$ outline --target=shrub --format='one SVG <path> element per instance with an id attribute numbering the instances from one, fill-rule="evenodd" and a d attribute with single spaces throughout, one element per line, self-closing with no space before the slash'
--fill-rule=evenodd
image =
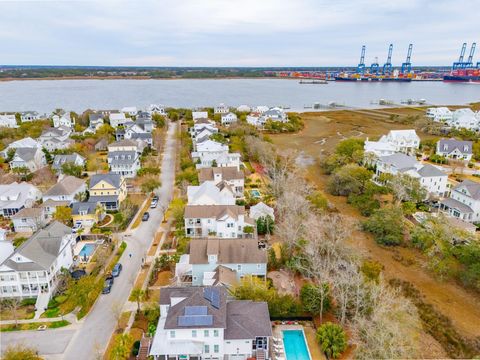
<path id="1" fill-rule="evenodd" d="M 404 222 L 402 208 L 391 206 L 385 208 L 376 210 L 371 217 L 362 223 L 362 226 L 365 231 L 372 233 L 377 243 L 388 246 L 401 244 L 403 242 Z"/>
<path id="2" fill-rule="evenodd" d="M 327 322 L 320 327 L 317 331 L 317 340 L 320 344 L 323 352 L 326 354 L 327 358 L 338 358 L 346 350 L 347 346 L 347 340 L 345 332 L 341 326 L 330 322 Z"/>

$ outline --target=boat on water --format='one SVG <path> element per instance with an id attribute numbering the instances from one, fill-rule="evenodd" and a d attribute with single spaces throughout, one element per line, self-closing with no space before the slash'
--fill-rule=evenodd
<path id="1" fill-rule="evenodd" d="M 299 84 L 327 84 L 329 83 L 325 80 L 300 80 Z"/>
<path id="2" fill-rule="evenodd" d="M 448 74 L 444 76 L 443 81 L 446 82 L 451 82 L 476 83 L 480 83 L 480 69 L 456 69 L 458 70 L 453 70 Z"/>
<path id="3" fill-rule="evenodd" d="M 354 81 L 363 82 L 412 82 L 412 77 L 381 76 L 373 75 L 345 74 L 341 74 L 334 77 L 335 81 L 343 82 L 347 81 L 348 82 L 356 82 Z"/>

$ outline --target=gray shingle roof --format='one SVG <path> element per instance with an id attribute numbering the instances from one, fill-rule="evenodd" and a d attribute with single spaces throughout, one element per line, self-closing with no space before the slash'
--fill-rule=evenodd
<path id="1" fill-rule="evenodd" d="M 36 148 L 17 148 L 15 154 L 16 155 L 26 162 L 29 161 L 33 160 L 38 149 Z"/>
<path id="2" fill-rule="evenodd" d="M 81 211 L 82 212 L 86 212 L 86 214 L 94 214 L 97 206 L 97 202 L 89 201 L 87 202 L 76 202 L 72 204 L 72 215 L 79 215 Z"/>
<path id="3" fill-rule="evenodd" d="M 130 165 L 134 164 L 137 160 L 137 152 L 135 151 L 114 151 L 108 153 L 109 163 L 109 164 L 114 165 Z"/>
<path id="4" fill-rule="evenodd" d="M 214 180 L 214 174 L 221 174 L 223 180 L 232 180 L 243 179 L 244 175 L 243 171 L 239 171 L 236 167 L 212 167 L 208 168 L 204 168 L 200 169 L 199 174 L 199 180 L 201 183 L 210 180 Z"/>
<path id="5" fill-rule="evenodd" d="M 452 152 L 456 149 L 458 149 L 461 153 L 466 154 L 472 154 L 472 148 L 473 144 L 472 141 L 462 141 L 454 139 L 441 139 L 438 143 L 438 147 L 439 151 L 451 153 Z"/>
<path id="6" fill-rule="evenodd" d="M 224 336 L 225 340 L 244 339 L 254 339 L 257 337 L 268 337 L 272 336 L 272 330 L 267 302 L 257 302 L 246 300 L 227 301 L 227 324 Z"/>
<path id="7" fill-rule="evenodd" d="M 433 165 L 428 164 L 426 165 L 425 165 L 418 170 L 417 169 L 418 174 L 422 176 L 423 177 L 433 177 L 444 176 L 448 176 L 448 175 Z"/>
<path id="8" fill-rule="evenodd" d="M 49 189 L 44 195 L 45 196 L 71 195 L 77 192 L 79 188 L 85 184 L 85 180 L 80 179 L 73 176 L 66 176 Z"/>
<path id="9" fill-rule="evenodd" d="M 74 154 L 67 154 L 63 155 L 61 154 L 55 155 L 52 166 L 55 169 L 61 169 L 61 166 L 65 163 L 69 162 L 74 163 L 76 162 L 77 158 L 79 158 L 83 161 L 85 160 L 83 157 L 76 153 L 72 153 Z"/>
<path id="10" fill-rule="evenodd" d="M 470 207 L 455 199 L 451 198 L 446 198 L 442 200 L 441 203 L 449 208 L 454 208 L 458 210 L 463 213 L 473 213 L 473 211 Z"/>
<path id="11" fill-rule="evenodd" d="M 267 263 L 267 256 L 265 251 L 258 248 L 258 242 L 254 239 L 193 239 L 190 243 L 190 264 L 208 264 L 208 254 L 214 254 L 218 256 L 217 264 L 248 264 Z"/>
<path id="12" fill-rule="evenodd" d="M 119 188 L 121 183 L 121 175 L 116 174 L 112 173 L 109 173 L 105 174 L 97 174 L 93 175 L 90 179 L 90 188 L 102 181 L 104 181 L 110 184 L 115 188 Z"/>
<path id="13" fill-rule="evenodd" d="M 245 215 L 245 209 L 243 206 L 231 205 L 186 205 L 184 218 L 219 218 L 227 214 L 234 218 L 238 218 L 239 215 Z"/>
<path id="14" fill-rule="evenodd" d="M 395 153 L 395 154 L 387 156 L 383 156 L 379 158 L 381 162 L 391 165 L 395 166 L 396 168 L 400 170 L 404 170 L 412 168 L 417 164 L 417 160 L 414 157 L 406 155 L 402 153 Z"/>
<path id="15" fill-rule="evenodd" d="M 480 200 L 480 183 L 469 180 L 464 180 L 463 182 L 455 187 L 454 190 L 456 190 L 464 186 L 472 198 L 476 200 Z"/>
<path id="16" fill-rule="evenodd" d="M 11 260 L 6 260 L 4 264 L 17 270 L 48 270 L 56 259 L 61 249 L 61 244 L 64 236 L 70 234 L 72 229 L 57 221 L 54 221 L 45 228 L 37 232 L 33 235 L 28 240 L 15 250 L 14 254 L 11 257 L 18 253 L 33 261 L 35 263 L 17 263 Z"/>

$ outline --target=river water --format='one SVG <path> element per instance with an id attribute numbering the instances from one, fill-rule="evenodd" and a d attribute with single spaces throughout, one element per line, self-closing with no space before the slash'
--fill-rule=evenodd
<path id="1" fill-rule="evenodd" d="M 213 106 L 220 103 L 236 106 L 243 104 L 252 105 L 283 106 L 295 110 L 304 110 L 316 103 L 324 105 L 333 102 L 350 107 L 366 108 L 379 107 L 374 103 L 381 99 L 390 100 L 397 104 L 406 99 L 426 99 L 429 104 L 439 105 L 443 104 L 460 105 L 475 101 L 480 101 L 480 86 L 475 84 L 463 84 L 438 82 L 382 83 L 331 82 L 327 85 L 313 84 L 299 84 L 297 80 L 277 79 L 245 79 L 197 80 L 184 79 L 180 80 L 33 80 L 0 82 L 0 112 L 34 110 L 47 114 L 56 108 L 61 108 L 78 112 L 87 109 L 116 109 L 128 106 L 146 107 L 150 104 L 162 104 L 173 107 L 190 107 Z"/>

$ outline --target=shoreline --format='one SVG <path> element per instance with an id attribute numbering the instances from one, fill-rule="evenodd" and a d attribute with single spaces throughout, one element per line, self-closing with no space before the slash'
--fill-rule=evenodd
<path id="1" fill-rule="evenodd" d="M 266 79 L 279 80 L 295 80 L 299 81 L 299 79 L 293 78 L 265 77 L 233 77 L 235 76 L 217 78 L 213 77 L 199 78 L 185 78 L 181 77 L 161 78 L 154 78 L 147 76 L 130 76 L 126 77 L 122 76 L 103 76 L 105 77 L 97 76 L 69 76 L 65 77 L 51 77 L 29 78 L 0 78 L 0 82 L 28 81 L 34 81 L 38 80 L 41 81 L 64 80 L 162 80 L 160 81 L 169 80 L 239 80 L 243 79 L 250 80 L 262 80 Z"/>

